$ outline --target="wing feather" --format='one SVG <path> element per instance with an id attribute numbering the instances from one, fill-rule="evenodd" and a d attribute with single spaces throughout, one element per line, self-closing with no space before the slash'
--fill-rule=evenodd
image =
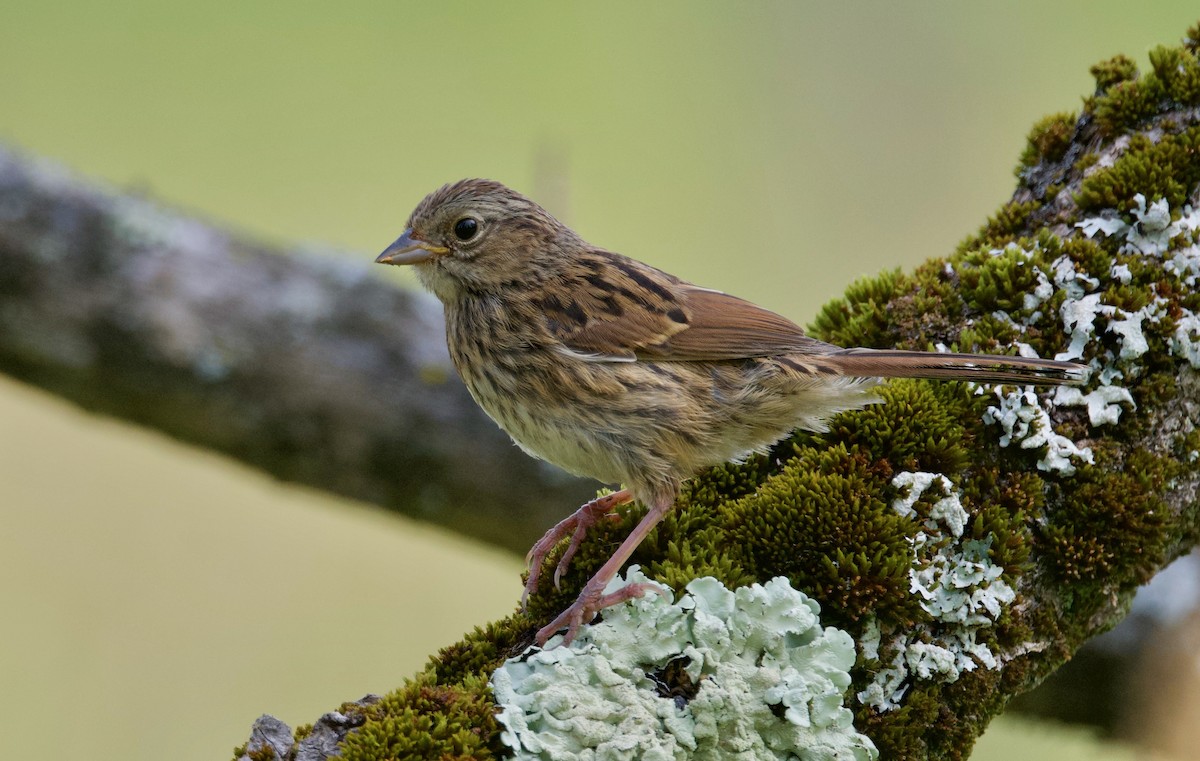
<path id="1" fill-rule="evenodd" d="M 550 334 L 562 343 L 565 351 L 597 361 L 628 361 L 636 359 L 664 361 L 722 361 L 794 353 L 828 353 L 839 348 L 808 337 L 800 327 L 784 317 L 742 299 L 717 291 L 696 287 L 643 263 L 607 251 L 594 250 L 580 260 L 583 265 L 562 292 L 571 294 L 569 298 L 549 296 L 539 302 Z"/>

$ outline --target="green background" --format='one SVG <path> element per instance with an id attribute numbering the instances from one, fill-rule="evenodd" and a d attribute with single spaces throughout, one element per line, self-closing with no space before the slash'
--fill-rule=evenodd
<path id="1" fill-rule="evenodd" d="M 1074 109 L 1093 86 L 1087 67 L 1120 51 L 1144 63 L 1148 48 L 1176 41 L 1200 15 L 1195 2 L 939 3 L 394 3 L 7 3 L 0 6 L 0 140 L 61 160 L 81 173 L 278 243 L 322 242 L 366 259 L 397 236 L 411 207 L 439 184 L 470 175 L 497 178 L 539 199 L 591 241 L 653 263 L 694 281 L 751 298 L 802 322 L 856 277 L 946 253 L 1008 198 L 1013 168 L 1030 125 L 1045 113 Z M 89 417 L 41 393 L 0 380 L 0 736 L 8 758 L 223 759 L 262 711 L 302 724 L 344 700 L 393 687 L 470 626 L 509 612 L 519 592 L 519 559 L 363 506 L 275 483 L 230 462 L 114 422 Z M 974 758 L 1102 758 L 1079 732 L 1051 735 L 1005 719 L 986 735 Z M 406 274 L 380 267 L 379 276 L 403 282 Z"/>

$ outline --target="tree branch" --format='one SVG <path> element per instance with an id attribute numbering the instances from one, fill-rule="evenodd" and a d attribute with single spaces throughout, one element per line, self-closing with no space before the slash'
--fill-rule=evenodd
<path id="1" fill-rule="evenodd" d="M 572 505 L 584 500 L 593 489 L 522 454 L 475 405 L 453 371 L 445 348 L 440 304 L 424 296 L 399 290 L 371 277 L 369 261 L 318 250 L 275 250 L 149 201 L 81 182 L 57 166 L 0 146 L 0 371 L 64 397 L 89 410 L 144 424 L 190 443 L 216 450 L 282 478 L 377 504 L 521 552 Z"/>

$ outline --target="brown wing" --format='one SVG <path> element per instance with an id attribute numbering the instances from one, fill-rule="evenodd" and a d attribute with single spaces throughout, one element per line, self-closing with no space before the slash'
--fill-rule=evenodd
<path id="1" fill-rule="evenodd" d="M 580 276 L 567 283 L 570 298 L 546 297 L 540 302 L 549 330 L 570 351 L 598 361 L 632 361 L 639 358 L 672 361 L 707 361 L 739 359 L 791 353 L 825 353 L 839 349 L 806 336 L 801 328 L 788 319 L 736 297 L 691 285 L 648 265 L 609 252 L 593 251 L 581 259 Z"/>

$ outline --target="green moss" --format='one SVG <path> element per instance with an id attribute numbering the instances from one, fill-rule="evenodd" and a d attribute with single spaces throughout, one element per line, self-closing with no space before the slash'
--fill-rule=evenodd
<path id="1" fill-rule="evenodd" d="M 1157 110 L 1157 102 L 1165 96 L 1161 83 L 1156 79 L 1149 79 L 1137 82 L 1125 82 L 1117 83 L 1107 90 L 1103 96 L 1099 96 L 1087 104 L 1095 117 L 1097 123 L 1105 133 L 1113 135 L 1132 130 L 1155 114 Z"/>
<path id="2" fill-rule="evenodd" d="M 1189 28 L 1183 41 L 1184 47 L 1193 53 L 1200 53 L 1200 22 L 1190 27 Z"/>
<path id="3" fill-rule="evenodd" d="M 1085 268 L 1098 266 L 1109 257 L 1091 241 L 1083 240 L 1064 241 L 1052 235 L 1041 233 L 1035 238 L 1018 237 L 1001 250 L 993 240 L 975 240 L 973 249 L 962 246 L 951 262 L 957 277 L 957 296 L 968 323 L 949 344 L 954 350 L 996 353 L 1005 351 L 1017 340 L 1030 345 L 1041 356 L 1052 356 L 1066 343 L 1060 321 L 1042 320 L 1025 326 L 1019 336 L 1013 320 L 1029 320 L 1036 313 L 1055 314 L 1061 304 L 1064 295 L 1057 291 L 1044 303 L 1026 304 L 1026 295 L 1031 293 L 1053 269 L 1052 263 L 1065 252 Z M 1002 312 L 1009 317 L 995 316 L 995 312 Z"/>
<path id="4" fill-rule="evenodd" d="M 1123 54 L 1119 54 L 1112 58 L 1094 65 L 1090 68 L 1090 72 L 1095 79 L 1098 91 L 1103 92 L 1118 84 L 1135 81 L 1138 77 L 1138 70 L 1134 61 Z"/>
<path id="5" fill-rule="evenodd" d="M 722 503 L 754 493 L 762 482 L 774 470 L 769 457 L 762 455 L 754 455 L 744 462 L 737 464 L 727 464 L 714 467 L 685 483 L 681 497 L 681 503 L 704 508 L 715 508 Z"/>
<path id="6" fill-rule="evenodd" d="M 1022 202 L 1012 201 L 1005 205 L 983 225 L 971 242 L 965 245 L 960 243 L 960 250 L 977 247 L 980 242 L 986 241 L 996 248 L 1000 248 L 1014 241 L 1029 229 L 1030 218 L 1042 205 L 1040 201 L 1031 200 Z"/>
<path id="7" fill-rule="evenodd" d="M 1097 172 L 1083 182 L 1076 201 L 1084 212 L 1113 208 L 1126 212 L 1135 208 L 1134 195 L 1141 193 L 1149 201 L 1165 197 L 1172 208 L 1181 207 L 1200 180 L 1200 159 L 1196 156 L 1200 145 L 1200 127 L 1193 127 L 1177 135 L 1165 135 L 1157 144 L 1145 135 L 1134 135 L 1125 153 L 1110 168 Z"/>
<path id="8" fill-rule="evenodd" d="M 828 303 L 820 310 L 811 327 L 814 334 L 824 340 L 845 346 L 871 346 L 884 345 L 879 341 L 891 331 L 887 306 L 898 293 L 909 290 L 912 280 L 897 270 L 891 270 L 872 277 L 859 279 L 848 288 L 844 296 Z"/>
<path id="9" fill-rule="evenodd" d="M 1028 135 L 1025 149 L 1022 153 L 1016 172 L 1019 177 L 1025 170 L 1044 162 L 1060 161 L 1065 155 L 1075 131 L 1078 116 L 1069 112 L 1061 112 L 1044 117 L 1036 123 Z"/>
<path id="10" fill-rule="evenodd" d="M 684 532 L 672 531 L 676 526 L 666 526 L 658 535 L 662 544 L 644 560 L 647 575 L 677 590 L 684 588 L 690 581 L 705 576 L 712 576 L 729 588 L 736 588 L 758 580 L 755 574 L 741 563 L 738 554 L 727 552 L 728 533 L 725 526 L 712 524 L 711 514 L 700 518 L 698 510 L 681 511 L 683 520 L 678 526 L 684 528 Z M 694 531 L 686 531 L 687 523 L 697 523 Z"/>
<path id="11" fill-rule="evenodd" d="M 459 642 L 445 648 L 432 658 L 427 668 L 438 684 L 456 684 L 469 677 L 488 675 L 506 659 L 524 650 L 532 640 L 535 620 L 520 613 L 511 617 L 476 628 Z"/>
<path id="12" fill-rule="evenodd" d="M 981 312 L 987 313 L 996 310 L 1012 312 L 1023 308 L 1025 295 L 1033 291 L 1039 283 L 1037 261 L 1031 261 L 1027 252 L 1018 246 L 1013 246 L 996 255 L 981 249 L 969 252 L 961 259 L 958 269 L 960 290 L 964 299 Z"/>
<path id="13" fill-rule="evenodd" d="M 909 537 L 915 530 L 913 522 L 896 514 L 882 499 L 891 472 L 859 449 L 837 445 L 832 448 L 798 447 L 796 458 L 778 475 L 764 483 L 757 494 L 724 507 L 722 517 L 732 546 L 737 549 L 742 566 L 753 576 L 766 579 L 782 574 L 820 603 L 826 619 L 844 624 L 874 613 L 883 620 L 910 622 L 922 615 L 918 602 L 908 594 L 910 560 Z"/>
<path id="14" fill-rule="evenodd" d="M 1092 72 L 1097 81 L 1098 93 L 1086 101 L 1086 109 L 1092 113 L 1103 134 L 1112 136 L 1137 129 L 1162 111 L 1196 105 L 1200 100 L 1200 64 L 1195 50 L 1189 46 L 1175 47 L 1158 46 L 1150 52 L 1151 71 L 1144 77 L 1138 78 L 1136 68 L 1130 60 L 1121 56 L 1093 67 Z"/>
<path id="15" fill-rule="evenodd" d="M 884 715 L 862 710 L 855 721 L 875 742 L 880 751 L 880 758 L 897 759 L 967 759 L 978 734 L 977 718 L 981 714 L 997 710 L 997 702 L 1003 700 L 1003 694 L 995 688 L 1000 677 L 997 672 L 978 670 L 949 685 L 925 682 L 916 684 L 906 697 L 904 706 Z M 974 706 L 971 711 L 961 713 L 947 712 L 943 707 L 950 702 Z"/>
<path id="16" fill-rule="evenodd" d="M 1152 288 L 1140 283 L 1132 282 L 1125 284 L 1113 281 L 1103 292 L 1102 302 L 1109 304 L 1130 312 L 1137 311 L 1150 304 L 1157 295 Z"/>
<path id="17" fill-rule="evenodd" d="M 340 746 L 340 756 L 348 761 L 389 761 L 394 759 L 440 761 L 488 760 L 500 756 L 499 727 L 494 716 L 495 706 L 492 702 L 486 679 L 469 676 L 456 686 L 438 685 L 430 673 L 425 673 L 363 712 L 365 724 L 347 736 Z"/>
<path id="18" fill-rule="evenodd" d="M 1045 483 L 1037 474 L 992 467 L 979 470 L 964 489 L 964 495 L 974 504 L 979 505 L 964 535 L 964 540 L 989 541 L 989 558 L 991 562 L 1004 569 L 1006 579 L 1014 582 L 1029 569 L 1032 546 L 1031 516 L 1038 513 L 1044 506 Z"/>
<path id="19" fill-rule="evenodd" d="M 1156 77 L 1162 82 L 1166 96 L 1179 106 L 1190 106 L 1200 104 L 1200 65 L 1195 52 L 1186 48 L 1159 46 L 1150 51 L 1149 58 Z"/>
<path id="20" fill-rule="evenodd" d="M 999 354 L 1008 353 L 1008 349 L 1014 341 L 1024 338 L 1017 330 L 1012 321 L 988 314 L 977 319 L 972 325 L 962 331 L 952 348 L 958 351 L 969 351 Z"/>
<path id="21" fill-rule="evenodd" d="M 923 759 L 931 757 L 925 732 L 913 728 L 934 727 L 942 711 L 936 691 L 918 685 L 907 695 L 903 705 L 888 714 L 881 714 L 867 707 L 861 707 L 856 714 L 855 724 L 859 729 L 872 738 L 880 752 L 880 759 Z"/>
<path id="22" fill-rule="evenodd" d="M 932 350 L 935 344 L 943 339 L 962 320 L 962 305 L 953 281 L 944 268 L 944 261 L 922 265 L 914 272 L 912 278 L 913 287 L 897 295 L 888 305 L 887 310 L 891 326 L 891 334 L 881 345 L 885 347 L 900 347 L 924 350 Z"/>
<path id="23" fill-rule="evenodd" d="M 884 403 L 869 407 L 855 414 L 841 416 L 834 421 L 831 434 L 852 452 L 869 453 L 877 476 L 889 481 L 894 471 L 908 470 L 955 474 L 960 472 L 972 461 L 974 439 L 979 429 L 962 418 L 971 402 L 964 383 L 935 384 L 925 381 L 896 379 L 877 391 Z"/>
<path id="24" fill-rule="evenodd" d="M 1082 154 L 1074 166 L 1074 169 L 1081 174 L 1094 165 L 1100 160 L 1100 156 L 1094 152 L 1087 152 Z"/>
<path id="25" fill-rule="evenodd" d="M 1104 579 L 1109 583 L 1136 585 L 1148 580 L 1151 570 L 1162 564 L 1171 538 L 1166 519 L 1166 508 L 1160 495 L 1163 485 L 1171 479 L 1178 467 L 1173 460 L 1157 457 L 1141 450 L 1131 452 L 1119 470 L 1107 471 L 1102 468 L 1083 469 L 1077 478 L 1063 485 L 1063 498 L 1046 511 L 1046 521 L 1039 538 L 1041 561 L 1048 570 L 1065 583 Z"/>

